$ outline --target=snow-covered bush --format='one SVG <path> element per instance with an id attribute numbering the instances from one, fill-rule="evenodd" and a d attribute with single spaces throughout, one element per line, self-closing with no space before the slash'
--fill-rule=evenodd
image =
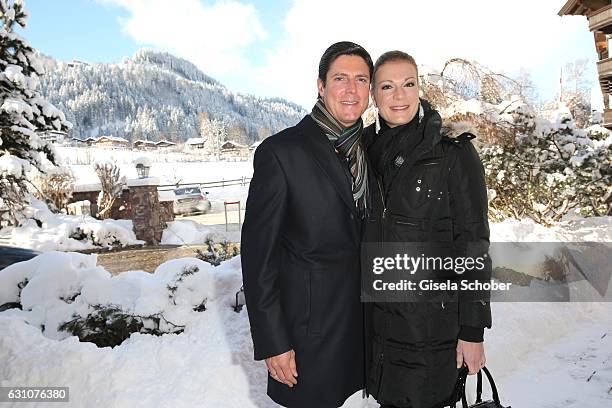
<path id="1" fill-rule="evenodd" d="M 498 221 L 509 217 L 519 219 L 528 217 L 539 223 L 548 225 L 572 211 L 584 216 L 598 216 L 611 214 L 612 181 L 611 158 L 612 135 L 609 131 L 597 125 L 582 129 L 588 118 L 577 104 L 578 99 L 567 99 L 569 106 L 561 106 L 554 110 L 537 110 L 525 101 L 524 88 L 520 82 L 495 73 L 476 63 L 462 59 L 452 59 L 446 63 L 441 73 L 428 72 L 421 75 L 421 90 L 425 98 L 433 103 L 440 113 L 446 128 L 457 127 L 457 123 L 478 136 L 475 141 L 485 168 L 491 218 Z M 579 121 L 575 122 L 571 112 L 579 112 Z"/>
<path id="2" fill-rule="evenodd" d="M 47 172 L 46 174 L 41 175 L 39 193 L 41 197 L 49 206 L 52 211 L 58 212 L 61 210 L 66 208 L 69 200 L 72 196 L 76 179 L 70 168 L 58 168 Z"/>
<path id="3" fill-rule="evenodd" d="M 539 117 L 537 127 L 528 132 L 516 131 L 515 136 L 515 143 L 503 146 L 490 146 L 482 148 L 480 152 L 485 168 L 490 201 L 490 214 L 494 220 L 502 220 L 509 217 L 520 219 L 526 216 L 542 224 L 549 224 L 560 219 L 572 210 L 584 216 L 610 215 L 610 205 L 612 173 L 611 163 L 612 137 L 609 131 L 603 128 L 594 126 L 585 130 L 576 128 L 568 109 L 560 109 L 553 124 Z M 522 111 L 512 111 L 514 123 L 520 124 L 533 119 L 524 115 Z"/>
<path id="4" fill-rule="evenodd" d="M 23 215 L 25 219 L 20 226 L 8 227 L 0 230 L 0 238 L 9 245 L 29 248 L 39 251 L 66 250 L 77 250 L 92 249 L 98 247 L 124 247 L 130 245 L 142 245 L 145 241 L 138 240 L 133 230 L 133 222 L 129 220 L 115 220 L 111 219 L 97 220 L 90 216 L 80 215 L 54 214 L 44 202 L 30 196 L 30 203 L 23 210 Z"/>
<path id="5" fill-rule="evenodd" d="M 93 342 L 100 347 L 119 345 L 133 333 L 161 335 L 165 333 L 181 333 L 202 312 L 206 311 L 206 303 L 216 297 L 213 269 L 210 265 L 195 258 L 186 258 L 171 260 L 159 266 L 153 274 L 142 271 L 130 271 L 113 276 L 104 269 L 96 265 L 96 255 L 56 252 L 46 252 L 28 261 L 14 264 L 0 271 L 0 309 L 11 307 L 22 308 L 27 323 L 40 329 L 45 336 L 54 339 L 61 339 L 74 334 L 81 341 Z"/>
<path id="6" fill-rule="evenodd" d="M 207 248 L 203 250 L 198 249 L 196 257 L 199 259 L 209 263 L 214 266 L 219 266 L 224 261 L 232 258 L 240 254 L 240 248 L 238 244 L 224 240 L 224 241 L 215 243 L 212 238 L 207 238 L 205 242 Z"/>
<path id="7" fill-rule="evenodd" d="M 115 162 L 107 162 L 105 163 L 95 163 L 94 167 L 101 184 L 101 190 L 98 196 L 97 202 L 98 210 L 97 216 L 100 218 L 105 219 L 110 217 L 110 212 L 115 202 L 121 195 L 126 182 L 125 177 L 121 177 L 120 172 L 120 168 Z"/>
<path id="8" fill-rule="evenodd" d="M 26 27 L 27 14 L 20 0 L 9 1 L 0 0 L 0 212 L 2 216 L 1 225 L 18 223 L 21 211 L 27 201 L 28 187 L 27 173 L 33 169 L 43 172 L 56 164 L 53 148 L 40 138 L 37 133 L 54 130 L 66 131 L 72 126 L 65 118 L 64 114 L 44 99 L 37 90 L 39 83 L 39 77 L 43 72 L 43 67 L 33 49 L 27 42 L 14 31 L 17 26 Z"/>

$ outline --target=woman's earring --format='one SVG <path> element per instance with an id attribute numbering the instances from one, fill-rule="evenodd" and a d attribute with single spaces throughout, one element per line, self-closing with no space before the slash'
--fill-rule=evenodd
<path id="1" fill-rule="evenodd" d="M 378 109 L 376 106 L 374 110 L 375 116 L 375 133 L 378 135 L 379 132 L 381 127 L 380 124 Z"/>
<path id="2" fill-rule="evenodd" d="M 424 116 L 424 109 L 422 105 L 423 104 L 419 104 L 419 122 L 421 122 L 421 121 Z"/>

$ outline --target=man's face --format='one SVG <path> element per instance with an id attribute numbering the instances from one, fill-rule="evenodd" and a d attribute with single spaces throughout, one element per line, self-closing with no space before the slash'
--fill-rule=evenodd
<path id="1" fill-rule="evenodd" d="M 367 108 L 369 100 L 369 92 L 370 76 L 369 69 L 364 59 L 359 56 L 353 55 L 342 55 L 333 61 L 327 73 L 325 85 L 319 78 L 317 82 L 319 93 L 323 100 L 327 109 L 335 119 L 339 121 L 342 126 L 348 127 L 354 124 L 360 117 Z"/>

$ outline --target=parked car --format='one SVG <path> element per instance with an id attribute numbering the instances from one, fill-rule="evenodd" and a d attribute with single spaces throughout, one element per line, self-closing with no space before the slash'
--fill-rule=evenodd
<path id="1" fill-rule="evenodd" d="M 200 187 L 182 187 L 174 190 L 175 197 L 174 202 L 174 213 L 177 214 L 204 213 L 211 211 L 211 204 L 207 196 L 207 192 L 203 192 Z"/>
<path id="2" fill-rule="evenodd" d="M 0 246 L 0 270 L 1 270 L 10 265 L 19 262 L 28 260 L 35 257 L 41 253 L 32 250 L 23 248 L 6 246 Z"/>

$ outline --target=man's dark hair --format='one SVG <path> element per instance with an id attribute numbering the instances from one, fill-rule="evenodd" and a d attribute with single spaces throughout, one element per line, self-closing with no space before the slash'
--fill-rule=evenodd
<path id="1" fill-rule="evenodd" d="M 343 55 L 353 55 L 361 57 L 365 62 L 369 69 L 370 78 L 372 77 L 373 69 L 373 63 L 370 54 L 361 46 L 355 43 L 347 41 L 338 42 L 332 45 L 326 50 L 321 58 L 319 66 L 318 76 L 325 86 L 326 82 L 326 76 L 333 62 L 339 57 Z"/>
<path id="2" fill-rule="evenodd" d="M 389 62 L 404 61 L 409 63 L 415 67 L 417 74 L 417 82 L 418 80 L 418 68 L 415 59 L 410 55 L 402 51 L 396 50 L 386 52 L 379 57 L 376 62 L 374 66 L 373 73 L 371 76 L 371 83 L 374 87 L 376 73 L 384 64 Z"/>

